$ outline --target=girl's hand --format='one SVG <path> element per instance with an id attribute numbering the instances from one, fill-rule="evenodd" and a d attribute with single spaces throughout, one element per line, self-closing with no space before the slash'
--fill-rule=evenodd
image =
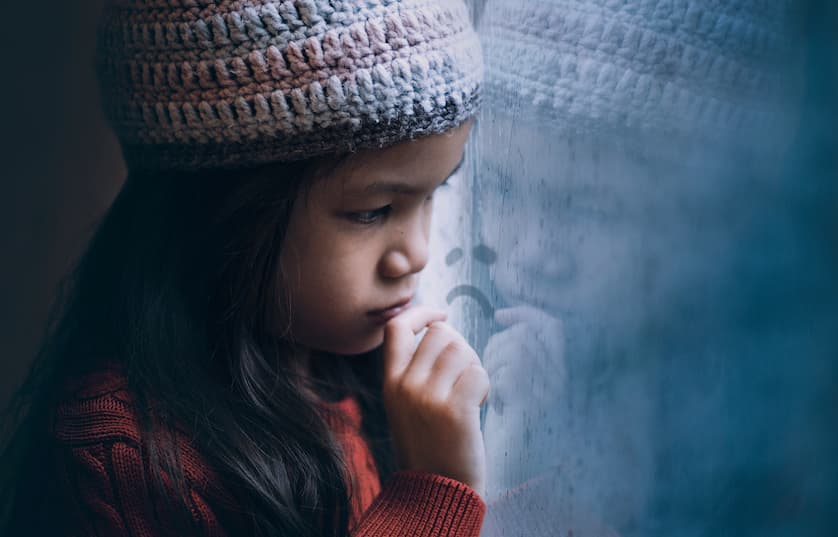
<path id="1" fill-rule="evenodd" d="M 480 428 L 480 408 L 489 394 L 489 379 L 476 353 L 456 330 L 444 321 L 446 313 L 417 305 L 386 323 L 384 339 L 384 369 L 383 394 L 385 407 L 399 461 L 403 468 L 439 474 L 467 484 L 481 495 L 485 494 L 485 451 Z M 428 330 L 414 351 L 415 335 L 427 326 Z"/>

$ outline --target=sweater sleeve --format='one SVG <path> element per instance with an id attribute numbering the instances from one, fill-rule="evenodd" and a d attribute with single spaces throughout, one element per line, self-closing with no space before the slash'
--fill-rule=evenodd
<path id="1" fill-rule="evenodd" d="M 481 497 L 470 487 L 456 480 L 434 474 L 414 471 L 399 471 L 384 485 L 380 493 L 361 517 L 351 537 L 479 537 L 486 507 Z"/>
<path id="2" fill-rule="evenodd" d="M 138 447 L 128 442 L 114 441 L 64 448 L 58 454 L 58 472 L 67 489 L 66 499 L 72 519 L 67 528 L 67 535 L 81 535 L 146 537 L 182 534 L 161 505 L 155 503 L 146 480 L 143 463 Z M 203 536 L 222 537 L 226 535 L 214 510 L 200 491 L 190 487 L 187 500 L 192 517 L 184 523 L 193 525 L 190 531 Z"/>
<path id="3" fill-rule="evenodd" d="M 234 498 L 218 484 L 217 476 L 203 464 L 200 456 L 184 438 L 178 438 L 179 458 L 185 490 L 181 495 L 175 491 L 171 480 L 164 477 L 165 494 L 154 494 L 155 488 L 150 481 L 150 463 L 141 446 L 140 427 L 133 410 L 132 397 L 126 390 L 124 378 L 109 370 L 81 380 L 64 402 L 57 406 L 50 424 L 52 463 L 55 475 L 54 485 L 58 490 L 56 497 L 68 514 L 63 534 L 78 535 L 149 537 L 191 534 L 219 537 L 232 533 L 240 514 Z M 169 499 L 182 497 L 191 516 L 177 518 L 172 514 L 183 510 L 169 506 Z"/>
<path id="4" fill-rule="evenodd" d="M 153 537 L 179 534 L 155 509 L 142 473 L 143 466 L 138 449 L 128 443 L 116 441 L 72 448 L 63 453 L 59 466 L 64 482 L 69 485 L 71 510 L 75 515 L 67 531 L 67 535 L 84 535 Z M 403 471 L 395 473 L 361 518 L 351 537 L 479 537 L 487 506 L 477 493 L 465 484 L 439 475 L 410 471 Z M 203 496 L 193 490 L 190 499 L 196 534 L 211 537 L 223 537 L 227 535 Z"/>

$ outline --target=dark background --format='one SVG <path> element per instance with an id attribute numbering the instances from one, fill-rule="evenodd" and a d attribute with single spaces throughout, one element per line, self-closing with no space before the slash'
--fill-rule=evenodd
<path id="1" fill-rule="evenodd" d="M 4 403 L 20 379 L 37 348 L 56 286 L 89 237 L 98 218 L 114 197 L 125 174 L 117 144 L 101 117 L 92 62 L 96 18 L 101 4 L 98 0 L 73 1 L 50 0 L 38 3 L 14 2 L 3 9 L 1 100 L 3 104 L 0 179 L 0 321 L 0 402 Z"/>

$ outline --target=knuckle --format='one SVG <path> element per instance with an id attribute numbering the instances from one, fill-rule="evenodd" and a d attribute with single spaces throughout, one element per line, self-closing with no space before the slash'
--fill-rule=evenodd
<path id="1" fill-rule="evenodd" d="M 412 376 L 406 376 L 399 381 L 397 389 L 397 393 L 401 395 L 406 397 L 410 397 L 420 389 L 419 383 L 414 380 Z"/>
<path id="2" fill-rule="evenodd" d="M 412 380 L 409 376 L 405 375 L 391 380 L 383 385 L 383 389 L 387 390 L 390 395 L 397 397 L 404 397 L 410 394 L 414 389 L 414 384 Z"/>
<path id="3" fill-rule="evenodd" d="M 392 399 L 398 395 L 400 389 L 400 385 L 398 381 L 392 380 L 385 380 L 382 384 L 382 395 L 385 400 Z"/>
<path id="4" fill-rule="evenodd" d="M 437 390 L 424 390 L 420 395 L 419 402 L 424 408 L 432 412 L 437 412 L 444 408 L 446 402 L 441 392 Z"/>
<path id="5" fill-rule="evenodd" d="M 474 375 L 480 377 L 485 377 L 488 381 L 489 375 L 486 370 L 479 362 L 475 363 L 476 362 L 471 362 L 466 369 L 469 374 Z"/>
<path id="6" fill-rule="evenodd" d="M 435 364 L 436 368 L 441 370 L 455 364 L 458 360 L 458 354 L 455 347 L 450 343 L 440 351 Z"/>
<path id="7" fill-rule="evenodd" d="M 444 322 L 439 321 L 429 324 L 427 332 L 426 337 L 429 336 L 433 338 L 438 338 L 445 337 L 450 334 L 450 330 Z"/>
<path id="8" fill-rule="evenodd" d="M 463 383 L 467 383 L 473 388 L 482 390 L 488 388 L 490 381 L 488 374 L 484 368 L 477 364 L 469 364 L 464 370 L 461 375 L 459 384 L 462 390 Z"/>
<path id="9" fill-rule="evenodd" d="M 430 397 L 433 391 L 434 386 L 426 378 L 410 377 L 404 379 L 401 384 L 399 396 L 405 400 L 421 404 L 430 401 Z"/>
<path id="10" fill-rule="evenodd" d="M 466 354 L 466 349 L 462 342 L 455 339 L 447 343 L 440 353 L 440 356 L 446 356 L 457 357 Z"/>
<path id="11" fill-rule="evenodd" d="M 463 416 L 463 412 L 456 406 L 449 403 L 442 407 L 440 414 L 441 414 L 442 419 L 449 423 L 456 423 L 462 420 Z"/>
<path id="12" fill-rule="evenodd" d="M 440 355 L 440 359 L 444 359 L 459 366 L 462 370 L 470 365 L 474 365 L 482 367 L 479 358 L 474 350 L 466 343 L 458 341 L 452 341 L 444 348 Z"/>
<path id="13" fill-rule="evenodd" d="M 450 397 L 459 403 L 463 403 L 462 398 L 468 394 L 472 394 L 477 391 L 482 392 L 488 390 L 490 381 L 488 375 L 484 369 L 478 365 L 474 364 L 470 364 L 463 369 L 453 386 L 451 392 Z"/>

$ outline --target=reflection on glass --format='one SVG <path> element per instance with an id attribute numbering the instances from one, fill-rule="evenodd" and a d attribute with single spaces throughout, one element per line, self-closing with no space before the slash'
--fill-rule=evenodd
<path id="1" fill-rule="evenodd" d="M 800 2 L 606 2 L 598 0 L 472 0 L 485 50 L 486 73 L 484 111 L 475 127 L 467 166 L 435 209 L 434 254 L 423 278 L 424 299 L 445 308 L 481 355 L 493 384 L 484 419 L 491 496 L 485 536 L 540 535 L 797 535 L 806 518 L 804 490 L 825 490 L 822 455 L 804 463 L 794 457 L 825 441 L 813 426 L 791 421 L 792 408 L 813 410 L 827 383 L 791 358 L 799 352 L 824 359 L 829 353 L 829 317 L 805 305 L 801 289 L 830 279 L 815 263 L 821 245 L 803 234 L 813 223 L 801 186 L 791 142 L 799 135 L 801 80 Z M 788 208 L 789 196 L 799 201 L 795 211 Z"/>

